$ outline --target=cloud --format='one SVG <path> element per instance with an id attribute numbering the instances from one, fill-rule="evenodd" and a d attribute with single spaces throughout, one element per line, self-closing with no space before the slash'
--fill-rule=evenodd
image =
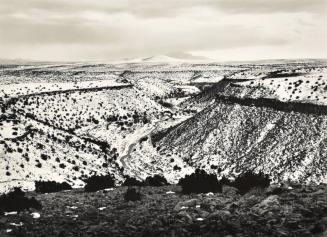
<path id="1" fill-rule="evenodd" d="M 327 4 L 325 0 L 225 0 L 215 1 L 213 0 L 209 2 L 214 6 L 223 11 L 234 13 L 249 13 L 253 14 L 278 13 L 295 13 L 299 12 L 310 13 L 325 13 Z"/>
<path id="2" fill-rule="evenodd" d="M 121 13 L 123 12 L 138 16 L 149 17 L 157 17 L 178 15 L 191 8 L 208 7 L 223 12 L 260 14 L 264 13 L 285 12 L 290 12 L 325 13 L 327 5 L 326 0 L 167 0 L 163 1 L 143 0 L 111 0 L 107 1 L 101 0 L 82 0 L 76 1 L 58 0 L 54 1 L 50 0 L 28 0 L 24 1 L 20 0 L 2 0 L 0 8 L 0 12 L 4 13 L 20 11 L 50 10 L 56 12 L 66 13 L 73 12 L 79 12 L 87 10 L 109 13 Z"/>
<path id="3" fill-rule="evenodd" d="M 59 0 L 55 1 L 45 0 L 2 0 L 0 7 L 0 48 L 3 57 L 27 57 L 35 59 L 73 60 L 108 59 L 125 57 L 148 56 L 173 52 L 188 52 L 192 51 L 211 52 L 226 52 L 232 50 L 240 52 L 242 48 L 267 48 L 267 55 L 277 53 L 271 52 L 274 48 L 287 46 L 291 48 L 301 41 L 306 53 L 310 53 L 310 47 L 322 47 L 326 39 L 325 0 L 269 0 L 168 0 L 164 1 L 134 0 L 105 1 L 101 0 L 83 0 L 75 1 Z"/>

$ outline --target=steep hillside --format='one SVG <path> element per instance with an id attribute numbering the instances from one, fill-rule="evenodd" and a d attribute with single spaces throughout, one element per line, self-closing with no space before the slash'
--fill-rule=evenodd
<path id="1" fill-rule="evenodd" d="M 283 103 L 278 101 L 257 99 L 238 99 L 234 97 L 222 97 L 218 96 L 214 103 L 195 116 L 169 130 L 167 134 L 155 144 L 160 148 L 160 154 L 172 157 L 181 157 L 188 165 L 204 168 L 213 172 L 229 175 L 235 175 L 246 170 L 262 171 L 273 177 L 275 181 L 288 179 L 302 181 L 327 182 L 327 131 L 327 115 L 326 107 L 313 108 L 313 105 Z"/>

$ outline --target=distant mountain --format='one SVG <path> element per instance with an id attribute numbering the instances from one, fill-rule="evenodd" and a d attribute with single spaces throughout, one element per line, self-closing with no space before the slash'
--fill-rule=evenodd
<path id="1" fill-rule="evenodd" d="M 159 55 L 150 57 L 143 59 L 143 62 L 182 62 L 197 61 L 210 60 L 210 59 L 205 57 L 199 56 L 197 56 L 190 54 L 182 52 L 174 52 L 176 53 L 172 53 L 165 55 Z"/>
<path id="2" fill-rule="evenodd" d="M 158 56 L 154 56 L 142 59 L 143 62 L 180 62 L 184 60 L 182 60 L 177 58 L 171 57 L 164 55 L 156 55 Z"/>
<path id="3" fill-rule="evenodd" d="M 197 61 L 203 62 L 206 61 L 213 61 L 210 59 L 202 56 L 198 56 L 187 53 L 181 52 L 176 52 L 172 53 L 164 54 L 160 55 L 156 55 L 148 57 L 138 58 L 128 58 L 121 60 L 117 61 L 117 63 L 179 63 Z"/>
<path id="4" fill-rule="evenodd" d="M 173 53 L 169 53 L 168 56 L 171 57 L 183 60 L 200 60 L 204 61 L 213 60 L 207 57 L 201 56 L 199 56 L 183 52 L 175 52 Z"/>

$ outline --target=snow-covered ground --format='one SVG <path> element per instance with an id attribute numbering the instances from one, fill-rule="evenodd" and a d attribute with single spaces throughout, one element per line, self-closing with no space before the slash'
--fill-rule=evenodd
<path id="1" fill-rule="evenodd" d="M 14 97 L 38 93 L 56 91 L 76 90 L 96 88 L 113 87 L 117 87 L 126 85 L 126 83 L 120 83 L 113 80 L 98 80 L 96 81 L 70 82 L 66 82 L 50 83 L 46 82 L 40 83 L 24 83 L 24 82 L 16 84 L 10 84 L 0 85 L 0 97 Z"/>
<path id="2" fill-rule="evenodd" d="M 241 86 L 257 88 L 261 88 L 268 89 L 271 93 L 270 98 L 274 98 L 279 100 L 288 102 L 292 101 L 301 102 L 308 102 L 316 104 L 327 105 L 327 68 L 326 70 L 303 75 L 294 77 L 288 77 L 270 78 L 260 79 L 242 82 L 234 83 Z"/>
<path id="3" fill-rule="evenodd" d="M 195 115 L 215 104 L 216 90 L 211 89 L 209 94 L 205 94 L 208 88 L 225 89 L 218 87 L 226 82 L 238 87 L 237 97 L 272 98 L 289 102 L 293 101 L 326 105 L 326 62 L 307 63 L 247 64 L 242 63 L 221 64 L 210 62 L 181 62 L 171 61 L 166 58 L 151 58 L 146 64 L 143 60 L 110 64 L 103 63 L 89 64 L 85 63 L 59 64 L 27 64 L 0 68 L 0 104 L 2 109 L 0 115 L 0 173 L 5 174 L 0 177 L 0 192 L 18 184 L 33 190 L 33 180 L 47 180 L 66 181 L 77 187 L 83 186 L 83 179 L 93 174 L 113 173 L 120 182 L 126 174 L 141 178 L 157 173 L 165 175 L 169 181 L 175 182 L 181 177 L 193 171 L 195 166 L 185 161 L 192 156 L 210 162 L 204 166 L 228 163 L 229 156 L 223 154 L 228 144 L 232 144 L 235 130 L 240 124 L 230 124 L 223 138 L 218 130 L 207 136 L 207 143 L 193 151 L 195 146 L 185 152 L 191 156 L 186 158 L 177 152 L 173 153 L 161 152 L 161 147 L 155 146 L 151 138 L 153 134 L 192 119 Z M 276 126 L 271 121 L 255 132 L 257 144 L 261 144 Z M 222 147 L 215 147 L 217 153 L 212 152 L 212 144 L 217 143 L 217 139 L 224 140 Z M 312 164 L 314 161 L 312 156 L 307 156 L 303 164 Z M 189 134 L 193 127 L 186 127 L 181 133 Z M 206 137 L 200 130 L 195 133 L 200 137 Z M 223 175 L 234 168 L 230 167 L 225 169 Z M 221 111 L 229 116 L 232 111 Z M 243 121 L 232 117 L 231 121 Z M 184 142 L 190 142 L 195 135 Z M 274 159 L 278 154 L 274 154 L 270 159 Z M 207 157 L 202 157 L 203 154 L 211 154 Z M 240 116 L 240 112 L 233 115 Z M 187 102 L 187 107 L 182 105 Z"/>

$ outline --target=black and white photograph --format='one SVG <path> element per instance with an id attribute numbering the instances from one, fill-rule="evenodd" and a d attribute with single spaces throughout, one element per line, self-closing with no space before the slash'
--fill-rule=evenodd
<path id="1" fill-rule="evenodd" d="M 0 0 L 0 237 L 287 237 L 327 237 L 327 0 Z"/>

